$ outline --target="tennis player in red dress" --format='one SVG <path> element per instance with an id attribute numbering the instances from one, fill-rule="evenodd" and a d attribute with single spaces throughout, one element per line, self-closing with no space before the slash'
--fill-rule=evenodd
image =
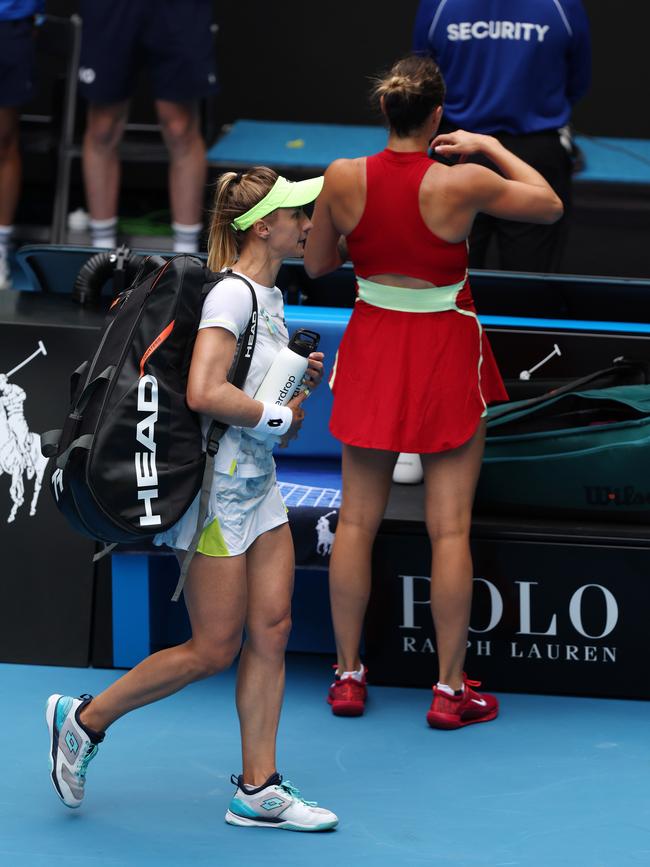
<path id="1" fill-rule="evenodd" d="M 358 296 L 329 381 L 335 398 L 329 429 L 343 444 L 343 497 L 330 564 L 330 594 L 338 654 L 337 675 L 327 698 L 335 715 L 361 715 L 367 695 L 365 669 L 359 657 L 359 641 L 370 590 L 372 545 L 387 504 L 394 465 L 400 452 L 421 454 L 424 471 L 426 524 L 432 546 L 431 607 L 435 626 L 439 672 L 427 718 L 430 726 L 449 729 L 494 719 L 499 711 L 496 697 L 476 692 L 463 671 L 472 594 L 473 572 L 469 544 L 472 504 L 483 453 L 487 403 L 508 399 L 487 339 L 476 315 L 468 279 L 468 235 L 478 211 L 507 219 L 551 224 L 562 216 L 562 203 L 542 176 L 491 137 L 460 131 L 436 136 L 442 113 L 444 83 L 437 65 L 428 58 L 411 56 L 397 62 L 386 76 L 376 81 L 375 94 L 390 128 L 386 150 L 367 158 L 337 160 L 328 168 L 305 252 L 305 267 L 312 278 L 327 273 L 342 264 L 345 242 L 357 276 Z M 465 161 L 479 152 L 493 163 L 500 173 Z M 430 160 L 430 145 L 438 155 L 459 158 L 453 166 Z"/>

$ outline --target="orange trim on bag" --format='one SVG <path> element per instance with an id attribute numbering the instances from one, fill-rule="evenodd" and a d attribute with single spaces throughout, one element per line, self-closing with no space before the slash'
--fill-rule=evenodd
<path id="1" fill-rule="evenodd" d="M 175 324 L 175 320 L 171 320 L 173 321 L 158 335 L 147 349 L 143 355 L 140 362 L 140 376 L 144 376 L 144 365 L 153 353 L 169 336 L 173 330 Z"/>

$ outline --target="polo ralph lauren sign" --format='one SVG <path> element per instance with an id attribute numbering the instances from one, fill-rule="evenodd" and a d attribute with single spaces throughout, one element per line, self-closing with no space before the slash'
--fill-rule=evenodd
<path id="1" fill-rule="evenodd" d="M 603 545 L 481 539 L 473 541 L 475 577 L 466 666 L 470 677 L 479 677 L 488 689 L 580 695 L 602 695 L 626 697 L 650 697 L 650 685 L 644 677 L 648 656 L 647 631 L 643 614 L 650 609 L 649 548 Z M 437 674 L 435 638 L 430 611 L 429 543 L 425 536 L 379 536 L 375 552 L 372 595 L 366 627 L 367 663 L 373 682 L 397 685 L 430 686 Z"/>

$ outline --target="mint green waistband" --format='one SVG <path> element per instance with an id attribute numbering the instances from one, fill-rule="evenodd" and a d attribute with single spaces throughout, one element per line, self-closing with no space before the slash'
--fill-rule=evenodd
<path id="1" fill-rule="evenodd" d="M 420 289 L 414 289 L 380 284 L 358 277 L 358 298 L 371 305 L 385 309 L 406 312 L 442 312 L 456 309 L 456 299 L 465 283 L 465 279 L 453 285 Z"/>

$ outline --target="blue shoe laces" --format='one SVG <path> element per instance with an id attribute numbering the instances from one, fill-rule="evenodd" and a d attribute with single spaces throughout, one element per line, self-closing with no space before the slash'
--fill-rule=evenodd
<path id="1" fill-rule="evenodd" d="M 312 808 L 317 806 L 317 802 L 313 801 L 307 801 L 301 796 L 300 791 L 287 780 L 283 780 L 279 786 L 282 789 L 293 798 Z"/>

